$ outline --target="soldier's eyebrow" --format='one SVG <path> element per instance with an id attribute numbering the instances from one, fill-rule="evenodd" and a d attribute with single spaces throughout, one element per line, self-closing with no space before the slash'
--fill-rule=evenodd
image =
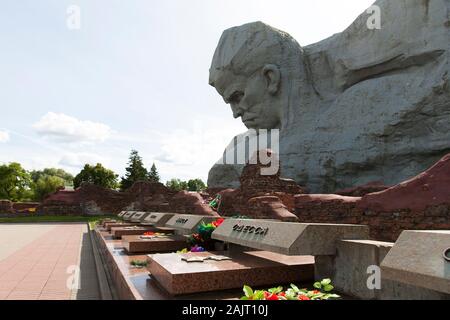
<path id="1" fill-rule="evenodd" d="M 233 87 L 230 89 L 225 91 L 224 94 L 224 99 L 226 103 L 230 103 L 230 102 L 233 98 L 235 95 L 243 93 L 242 92 L 242 91 L 235 87 Z"/>

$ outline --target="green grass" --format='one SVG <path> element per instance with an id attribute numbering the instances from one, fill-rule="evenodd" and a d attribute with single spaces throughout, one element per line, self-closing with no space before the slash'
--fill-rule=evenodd
<path id="1" fill-rule="evenodd" d="M 93 229 L 98 221 L 102 219 L 109 218 L 118 218 L 115 216 L 39 216 L 35 216 L 29 215 L 31 216 L 22 217 L 0 218 L 0 223 L 37 223 L 60 222 L 85 222 L 89 223 L 91 229 Z"/>

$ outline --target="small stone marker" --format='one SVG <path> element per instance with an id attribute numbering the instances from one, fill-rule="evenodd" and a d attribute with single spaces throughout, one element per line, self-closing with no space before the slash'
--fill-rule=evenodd
<path id="1" fill-rule="evenodd" d="M 197 231 L 197 227 L 203 222 L 208 223 L 212 222 L 218 219 L 218 217 L 191 215 L 180 214 L 174 216 L 166 223 L 166 227 L 173 228 L 177 230 L 177 234 L 185 235 L 189 235 L 194 233 Z"/>
<path id="2" fill-rule="evenodd" d="M 445 254 L 450 248 L 450 230 L 444 231 L 404 231 L 387 255 L 381 264 L 383 278 L 448 294 L 450 294 L 450 261 L 446 260 Z"/>
<path id="3" fill-rule="evenodd" d="M 163 226 L 175 215 L 177 214 L 173 213 L 162 213 L 152 212 L 140 223 L 143 225 L 147 225 L 159 227 L 159 226 Z"/>
<path id="4" fill-rule="evenodd" d="M 212 238 L 218 240 L 260 250 L 265 250 L 287 255 L 311 255 L 315 256 L 324 255 L 334 255 L 336 251 L 337 240 L 365 239 L 369 239 L 369 230 L 368 226 L 354 225 L 328 224 L 315 224 L 291 223 L 262 220 L 227 219 L 213 232 Z"/>

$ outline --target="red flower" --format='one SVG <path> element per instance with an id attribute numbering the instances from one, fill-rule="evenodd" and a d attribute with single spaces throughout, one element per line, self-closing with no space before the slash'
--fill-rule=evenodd
<path id="1" fill-rule="evenodd" d="M 264 294 L 265 300 L 279 300 L 277 295 L 269 293 L 270 292 L 265 291 Z"/>
<path id="2" fill-rule="evenodd" d="M 219 226 L 224 222 L 224 219 L 222 218 L 217 219 L 216 221 L 212 222 L 212 225 L 217 228 Z"/>
<path id="3" fill-rule="evenodd" d="M 310 298 L 305 295 L 300 295 L 298 298 L 298 300 L 312 300 Z"/>

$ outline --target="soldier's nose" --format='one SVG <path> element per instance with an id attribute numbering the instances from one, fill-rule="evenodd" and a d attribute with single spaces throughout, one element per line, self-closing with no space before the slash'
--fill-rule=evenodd
<path id="1" fill-rule="evenodd" d="M 233 113 L 234 118 L 238 118 L 242 116 L 242 110 L 238 107 L 236 105 L 232 104 L 231 106 Z"/>

